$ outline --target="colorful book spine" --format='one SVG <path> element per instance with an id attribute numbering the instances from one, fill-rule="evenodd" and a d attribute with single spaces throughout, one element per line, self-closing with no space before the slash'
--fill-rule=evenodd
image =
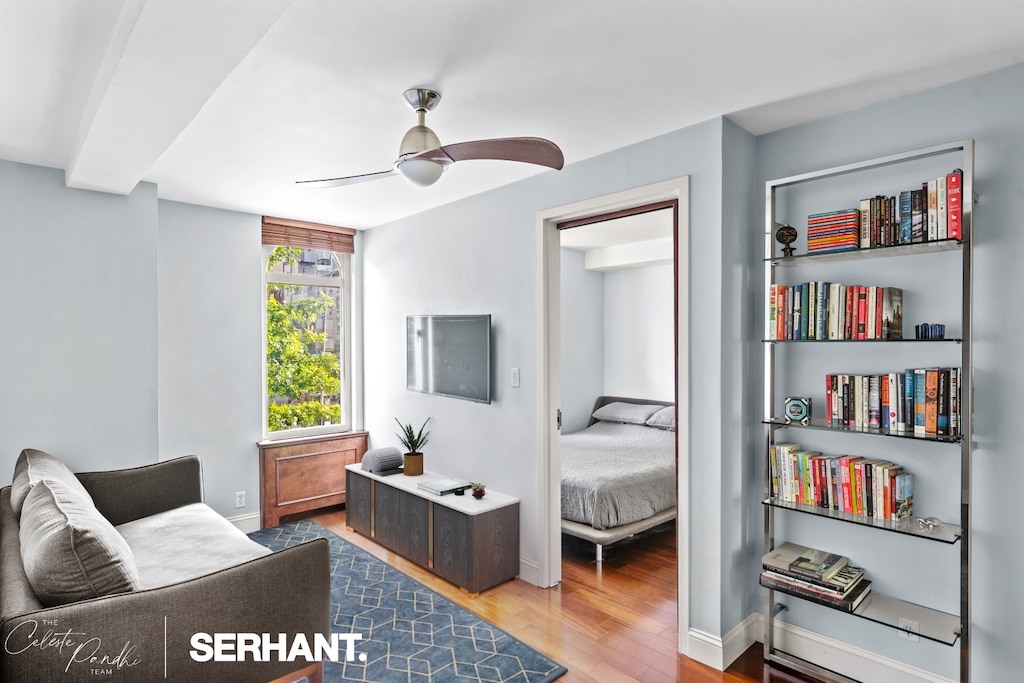
<path id="1" fill-rule="evenodd" d="M 937 368 L 929 368 L 925 370 L 925 430 L 926 434 L 937 434 L 937 421 L 938 377 L 939 373 Z"/>
<path id="2" fill-rule="evenodd" d="M 936 180 L 937 208 L 937 239 L 942 240 L 947 239 L 948 235 L 948 225 L 947 218 L 948 214 L 947 199 L 947 175 L 941 175 Z"/>
<path id="3" fill-rule="evenodd" d="M 914 434 L 920 436 L 926 435 L 925 406 L 926 399 L 925 386 L 925 368 L 914 369 L 914 392 L 913 396 L 914 412 Z"/>
<path id="4" fill-rule="evenodd" d="M 962 171 L 957 169 L 946 175 L 947 203 L 947 232 L 948 238 L 962 240 Z"/>
<path id="5" fill-rule="evenodd" d="M 926 190 L 919 189 L 911 190 L 911 221 L 912 243 L 921 243 L 927 241 L 927 229 L 926 212 L 927 194 Z"/>
<path id="6" fill-rule="evenodd" d="M 925 181 L 924 188 L 926 191 L 927 211 L 926 209 L 927 231 L 927 241 L 934 241 L 938 239 L 937 199 L 937 187 L 936 180 Z"/>

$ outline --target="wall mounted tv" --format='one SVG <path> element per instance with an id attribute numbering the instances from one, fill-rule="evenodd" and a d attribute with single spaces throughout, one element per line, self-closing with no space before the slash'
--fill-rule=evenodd
<path id="1" fill-rule="evenodd" d="M 407 386 L 409 390 L 490 404 L 491 372 L 490 315 L 407 315 Z"/>

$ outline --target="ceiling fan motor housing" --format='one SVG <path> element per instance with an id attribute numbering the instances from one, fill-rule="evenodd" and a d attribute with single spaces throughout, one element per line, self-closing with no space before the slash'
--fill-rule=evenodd
<path id="1" fill-rule="evenodd" d="M 403 138 L 400 146 L 399 155 L 399 159 L 410 155 L 437 148 L 441 146 L 438 136 L 428 127 L 421 123 L 409 129 Z"/>

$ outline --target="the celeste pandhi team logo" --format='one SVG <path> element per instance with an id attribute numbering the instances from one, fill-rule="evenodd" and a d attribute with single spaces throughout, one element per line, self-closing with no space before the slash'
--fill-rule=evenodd
<path id="1" fill-rule="evenodd" d="M 142 649 L 130 638 L 105 639 L 88 633 L 85 629 L 68 626 L 57 620 L 28 619 L 15 625 L 4 640 L 4 651 L 8 656 L 35 655 L 55 658 L 64 673 L 84 671 L 96 676 L 110 675 L 136 667 L 143 662 Z M 363 639 L 360 633 L 314 634 L 312 640 L 304 634 L 238 632 L 234 633 L 199 633 L 191 635 L 188 654 L 194 662 L 315 662 L 366 661 L 368 655 L 356 652 L 356 643 Z M 167 649 L 165 642 L 160 656 L 166 667 Z"/>
<path id="2" fill-rule="evenodd" d="M 47 655 L 57 658 L 65 673 L 79 667 L 85 668 L 93 675 L 109 674 L 136 666 L 142 661 L 136 644 L 129 638 L 120 639 L 115 642 L 105 642 L 102 638 L 91 635 L 84 630 L 64 625 L 57 620 L 29 619 L 15 625 L 4 640 L 4 649 L 7 654 L 16 656 L 45 651 Z"/>

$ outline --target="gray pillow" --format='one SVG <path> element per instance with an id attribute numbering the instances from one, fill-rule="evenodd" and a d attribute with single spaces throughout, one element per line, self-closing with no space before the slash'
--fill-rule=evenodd
<path id="1" fill-rule="evenodd" d="M 676 413 L 675 406 L 667 406 L 654 413 L 646 422 L 647 426 L 674 431 L 676 428 Z"/>
<path id="2" fill-rule="evenodd" d="M 24 567 L 28 580 L 40 602 L 46 606 L 55 606 L 92 598 L 137 590 L 139 579 L 133 555 L 126 541 L 98 511 L 90 500 L 58 481 L 42 480 L 32 487 L 24 501 L 20 526 L 20 543 Z"/>
<path id="3" fill-rule="evenodd" d="M 646 404 L 633 404 L 621 402 L 612 402 L 601 407 L 592 414 L 595 419 L 603 421 L 644 425 L 649 418 L 662 407 L 662 406 Z"/>
<path id="4" fill-rule="evenodd" d="M 71 470 L 60 460 L 51 454 L 34 449 L 29 448 L 21 451 L 15 467 L 11 493 L 11 504 L 16 518 L 21 515 L 23 504 L 30 489 L 41 480 L 46 479 L 61 482 L 87 500 L 91 504 L 91 497 Z"/>

